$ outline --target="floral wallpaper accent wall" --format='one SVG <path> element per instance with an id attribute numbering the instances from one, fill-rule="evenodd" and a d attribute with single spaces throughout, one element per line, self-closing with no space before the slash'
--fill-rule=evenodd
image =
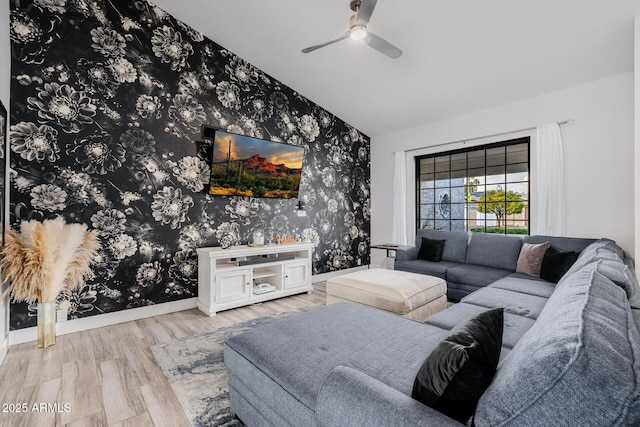
<path id="1" fill-rule="evenodd" d="M 249 242 L 254 229 L 263 229 L 268 242 L 281 232 L 317 242 L 314 258 L 314 274 L 368 264 L 370 219 L 370 153 L 368 137 L 281 83 L 145 0 L 11 0 L 10 31 L 12 55 L 10 158 L 10 224 L 15 230 L 21 221 L 62 216 L 69 222 L 80 222 L 100 231 L 102 247 L 94 269 L 97 277 L 76 292 L 60 295 L 59 306 L 67 308 L 72 319 L 193 297 L 197 295 L 197 259 L 194 248 L 217 245 L 222 238 L 240 244 Z M 305 147 L 300 197 L 306 205 L 307 217 L 298 217 L 295 212 L 297 200 L 236 197 L 215 197 L 207 195 L 211 141 L 199 141 L 202 124 L 228 131 Z M 11 328 L 18 329 L 36 325 L 35 308 L 22 304 L 11 305 Z"/>

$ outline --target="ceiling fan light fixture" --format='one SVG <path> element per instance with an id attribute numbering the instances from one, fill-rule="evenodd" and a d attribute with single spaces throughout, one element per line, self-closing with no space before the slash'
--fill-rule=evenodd
<path id="1" fill-rule="evenodd" d="M 398 59 L 402 54 L 402 50 L 366 29 L 378 0 L 350 0 L 350 8 L 355 12 L 349 19 L 349 23 L 348 30 L 338 37 L 327 42 L 319 44 L 302 49 L 302 53 L 308 53 L 348 38 L 356 40 L 364 40 L 365 44 L 392 59 Z"/>
<path id="2" fill-rule="evenodd" d="M 360 40 L 364 39 L 367 35 L 367 30 L 366 26 L 362 25 L 353 25 L 350 29 L 350 38 L 354 39 L 355 40 Z"/>

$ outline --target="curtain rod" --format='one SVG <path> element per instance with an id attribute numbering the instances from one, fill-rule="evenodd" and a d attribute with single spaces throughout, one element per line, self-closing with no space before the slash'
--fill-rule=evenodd
<path id="1" fill-rule="evenodd" d="M 461 142 L 464 143 L 471 141 L 488 138 L 506 135 L 537 129 L 537 126 L 503 132 L 477 137 L 470 138 L 432 145 L 430 146 L 404 150 L 405 153 L 436 147 L 449 145 L 459 143 Z M 574 123 L 574 119 L 569 119 L 567 120 L 555 122 L 559 125 L 563 125 L 568 124 L 570 125 Z"/>

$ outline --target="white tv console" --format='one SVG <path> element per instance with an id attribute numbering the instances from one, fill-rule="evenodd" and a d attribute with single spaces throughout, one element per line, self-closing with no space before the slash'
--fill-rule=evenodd
<path id="1" fill-rule="evenodd" d="M 313 289 L 311 283 L 313 243 L 297 243 L 293 244 L 271 244 L 260 246 L 241 245 L 226 249 L 218 247 L 198 248 L 198 308 L 209 316 L 214 316 L 216 312 L 305 292 L 310 293 Z M 273 285 L 275 290 L 264 293 L 254 293 L 254 284 L 267 283 Z"/>

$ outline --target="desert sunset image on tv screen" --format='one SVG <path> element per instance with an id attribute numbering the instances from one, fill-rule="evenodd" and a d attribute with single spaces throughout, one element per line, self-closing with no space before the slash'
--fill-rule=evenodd
<path id="1" fill-rule="evenodd" d="M 281 198 L 297 198 L 301 176 L 304 148 L 287 144 L 274 142 L 225 132 L 216 130 L 214 139 L 209 193 L 212 195 Z"/>

